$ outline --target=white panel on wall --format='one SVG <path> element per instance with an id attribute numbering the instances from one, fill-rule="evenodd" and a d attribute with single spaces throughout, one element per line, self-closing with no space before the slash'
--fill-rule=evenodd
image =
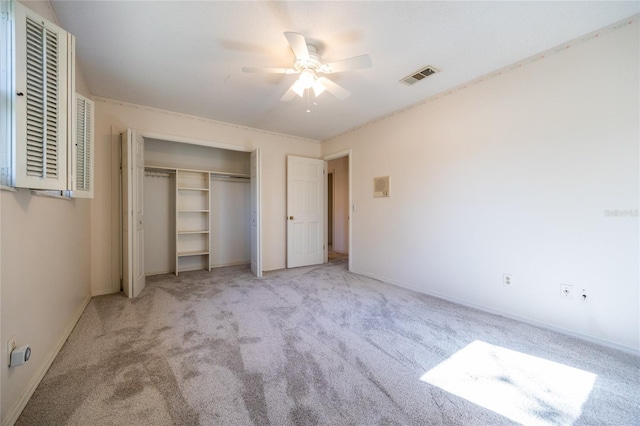
<path id="1" fill-rule="evenodd" d="M 145 220 L 145 254 L 144 258 L 146 275 L 151 275 L 174 272 L 175 266 L 175 174 L 148 172 L 144 178 L 144 209 L 146 213 Z"/>
<path id="2" fill-rule="evenodd" d="M 250 180 L 222 179 L 213 177 L 211 184 L 211 249 L 210 262 L 212 267 L 240 264 L 249 264 L 251 257 L 251 238 L 250 229 L 251 219 Z"/>

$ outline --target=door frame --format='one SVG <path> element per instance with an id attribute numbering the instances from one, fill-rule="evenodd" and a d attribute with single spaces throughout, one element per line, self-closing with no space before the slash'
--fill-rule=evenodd
<path id="1" fill-rule="evenodd" d="M 246 152 L 250 153 L 260 148 L 236 145 L 214 141 L 180 136 L 145 130 L 131 128 L 127 128 L 116 131 L 112 125 L 111 133 L 113 144 L 112 156 L 113 172 L 112 185 L 116 185 L 117 191 L 112 191 L 113 206 L 112 217 L 112 223 L 117 224 L 119 231 L 112 241 L 112 251 L 117 254 L 113 259 L 112 265 L 114 272 L 113 276 L 116 282 L 112 283 L 114 291 L 122 291 L 123 280 L 122 243 L 122 217 L 121 213 L 122 207 L 122 190 L 124 185 L 121 166 L 121 145 L 120 141 L 121 135 L 129 129 L 133 131 L 144 139 L 154 139 L 165 140 L 173 142 L 197 145 L 234 151 Z M 261 243 L 262 237 L 262 229 L 260 225 L 258 228 L 258 238 L 257 255 L 260 260 L 260 265 L 259 276 L 262 276 L 262 247 Z M 257 193 L 258 205 L 258 222 L 261 223 L 262 200 L 261 193 Z M 260 170 L 258 177 L 258 188 L 262 188 L 260 184 L 262 171 Z"/>
<path id="2" fill-rule="evenodd" d="M 348 204 L 349 208 L 348 215 L 348 245 L 349 249 L 348 258 L 348 270 L 351 271 L 352 269 L 354 254 L 353 240 L 352 235 L 354 216 L 355 211 L 352 197 L 353 169 L 352 162 L 353 164 L 353 156 L 352 149 L 348 149 L 324 156 L 322 159 L 327 162 L 338 158 L 348 157 Z M 325 231 L 325 241 L 328 241 L 328 237 Z M 329 218 L 325 217 L 325 222 L 326 224 Z"/>
<path id="3" fill-rule="evenodd" d="M 335 194 L 334 196 L 335 184 L 334 180 L 335 178 L 335 171 L 336 170 L 332 169 L 327 171 L 326 175 L 327 177 L 327 188 L 326 192 L 327 204 L 327 236 L 326 238 L 327 252 L 330 245 L 332 246 L 335 234 L 334 228 L 335 206 Z"/>

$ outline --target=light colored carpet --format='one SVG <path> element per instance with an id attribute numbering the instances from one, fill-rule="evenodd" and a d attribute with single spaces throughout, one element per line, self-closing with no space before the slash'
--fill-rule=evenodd
<path id="1" fill-rule="evenodd" d="M 17 425 L 509 425 L 518 423 L 548 425 L 638 425 L 640 417 L 640 358 L 626 354 L 349 273 L 344 259 L 337 259 L 327 265 L 267 273 L 263 279 L 255 279 L 245 266 L 150 277 L 140 298 L 130 300 L 120 295 L 94 297 L 68 340 L 18 420 Z"/>

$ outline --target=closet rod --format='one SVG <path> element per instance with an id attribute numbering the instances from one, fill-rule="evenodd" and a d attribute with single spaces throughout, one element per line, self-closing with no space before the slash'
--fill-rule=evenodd
<path id="1" fill-rule="evenodd" d="M 176 173 L 176 169 L 163 167 L 145 166 L 145 172 L 154 172 L 167 173 L 174 174 Z"/>
<path id="2" fill-rule="evenodd" d="M 210 178 L 215 179 L 225 180 L 227 179 L 232 180 L 230 179 L 241 180 L 250 180 L 250 176 L 237 176 L 222 174 L 214 174 L 212 172 Z"/>

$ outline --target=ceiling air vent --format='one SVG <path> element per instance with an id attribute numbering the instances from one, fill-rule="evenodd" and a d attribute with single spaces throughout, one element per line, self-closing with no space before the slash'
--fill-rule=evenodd
<path id="1" fill-rule="evenodd" d="M 429 76 L 439 71 L 432 66 L 428 66 L 400 80 L 400 82 L 406 85 L 412 85 Z"/>

